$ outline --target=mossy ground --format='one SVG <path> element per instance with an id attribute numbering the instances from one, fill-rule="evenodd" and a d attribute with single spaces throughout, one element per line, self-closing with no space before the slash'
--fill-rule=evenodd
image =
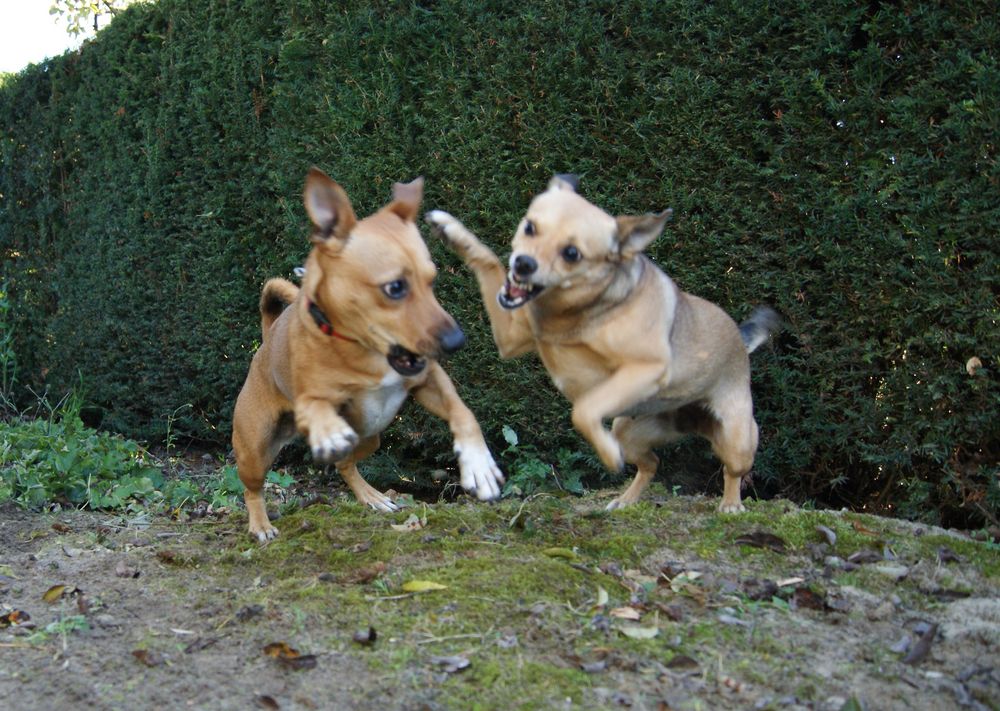
<path id="1" fill-rule="evenodd" d="M 997 676 L 967 676 L 995 652 L 1000 623 L 971 631 L 956 626 L 952 607 L 998 597 L 997 548 L 943 531 L 871 516 L 801 509 L 785 501 L 750 502 L 744 515 L 719 515 L 712 499 L 668 496 L 655 486 L 641 504 L 610 515 L 602 509 L 611 492 L 577 498 L 543 495 L 491 505 L 466 502 L 420 504 L 386 516 L 343 500 L 301 508 L 276 520 L 281 536 L 263 548 L 251 541 L 238 514 L 211 524 L 158 523 L 149 531 L 98 532 L 73 523 L 74 533 L 58 533 L 40 516 L 5 537 L 36 558 L 31 564 L 14 554 L 0 561 L 9 580 L 0 602 L 27 611 L 41 628 L 56 609 L 40 609 L 39 594 L 56 582 L 73 583 L 97 601 L 88 617 L 113 616 L 118 626 L 72 632 L 63 651 L 58 636 L 29 644 L 12 635 L 9 644 L 22 644 L 9 673 L 0 676 L 0 692 L 42 690 L 32 679 L 47 668 L 60 679 L 75 669 L 90 671 L 88 694 L 111 708 L 178 699 L 180 679 L 192 674 L 217 690 L 193 697 L 219 708 L 241 708 L 270 696 L 284 708 L 430 708 L 455 709 L 602 707 L 626 704 L 639 708 L 839 708 L 854 696 L 876 708 L 904 707 L 917 688 L 931 708 L 951 708 L 958 686 L 982 701 L 999 688 Z M 941 631 L 927 658 L 917 666 L 905 665 L 892 645 L 905 634 L 918 638 L 920 621 L 939 622 Z M 316 669 L 294 670 L 264 655 L 262 646 L 277 640 L 318 659 Z M 764 531 L 780 538 L 784 550 L 736 544 L 736 539 Z M 113 575 L 113 560 L 129 560 L 144 572 L 135 582 Z M 875 551 L 880 559 L 852 567 L 844 563 L 854 552 Z M 166 662 L 148 668 L 129 656 L 138 649 Z M 418 594 L 405 591 L 414 580 L 445 586 Z M 375 642 L 362 645 L 353 636 L 372 628 Z M 836 532 L 836 544 L 825 543 L 817 524 Z M 140 673 L 157 681 L 152 690 L 136 681 Z M 194 636 L 209 646 L 188 650 Z M 72 670 L 59 672 L 53 653 Z M 414 516 L 420 525 L 397 528 Z"/>

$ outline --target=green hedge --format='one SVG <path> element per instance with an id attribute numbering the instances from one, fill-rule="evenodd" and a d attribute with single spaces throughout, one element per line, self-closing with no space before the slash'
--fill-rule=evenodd
<path id="1" fill-rule="evenodd" d="M 754 356 L 755 393 L 763 439 L 756 469 L 757 490 L 953 522 L 997 520 L 1000 419 L 998 299 L 1000 32 L 993 2 L 719 2 L 646 0 L 506 3 L 460 0 L 421 3 L 234 0 L 164 0 L 127 10 L 80 51 L 28 68 L 0 86 L 0 249 L 15 311 L 4 327 L 14 332 L 22 384 L 59 391 L 85 383 L 89 421 L 144 439 L 162 437 L 172 416 L 174 429 L 214 443 L 227 440 L 231 408 L 259 334 L 255 303 L 265 277 L 289 274 L 308 247 L 299 190 L 307 167 L 318 164 L 344 185 L 362 215 L 385 203 L 393 180 L 427 177 L 427 206 L 451 210 L 502 252 L 524 207 L 553 172 L 578 172 L 584 195 L 615 213 L 674 207 L 675 220 L 650 252 L 683 287 L 716 301 L 738 318 L 762 301 L 785 313 L 789 327 L 774 350 Z M 469 331 L 469 346 L 447 366 L 498 451 L 506 424 L 540 452 L 583 448 L 569 427 L 568 412 L 536 360 L 499 361 L 470 274 L 439 245 L 431 246 L 442 267 L 438 296 Z M 418 477 L 450 460 L 446 429 L 411 407 L 387 439 L 393 460 Z M 671 483 L 717 487 L 721 477 L 707 447 L 698 442 L 670 451 L 662 468 Z M 965 362 L 975 355 L 984 365 L 969 376 Z"/>

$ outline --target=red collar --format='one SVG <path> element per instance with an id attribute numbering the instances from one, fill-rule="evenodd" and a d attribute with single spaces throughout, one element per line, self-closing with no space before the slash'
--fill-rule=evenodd
<path id="1" fill-rule="evenodd" d="M 313 319 L 322 333 L 328 336 L 333 336 L 349 342 L 356 342 L 355 340 L 335 330 L 333 325 L 316 303 L 307 298 L 306 302 L 309 314 Z"/>

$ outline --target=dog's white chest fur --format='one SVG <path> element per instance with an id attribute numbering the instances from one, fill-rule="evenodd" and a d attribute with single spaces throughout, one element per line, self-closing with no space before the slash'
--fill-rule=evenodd
<path id="1" fill-rule="evenodd" d="M 379 385 L 365 393 L 355 401 L 358 418 L 355 428 L 360 437 L 367 437 L 380 433 L 389 425 L 404 401 L 408 393 L 402 376 L 394 371 L 389 371 L 383 378 Z"/>

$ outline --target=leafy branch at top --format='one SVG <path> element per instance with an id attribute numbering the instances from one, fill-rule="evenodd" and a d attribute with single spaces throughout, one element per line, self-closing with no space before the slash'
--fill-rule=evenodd
<path id="1" fill-rule="evenodd" d="M 58 15 L 65 18 L 67 32 L 72 35 L 78 35 L 86 31 L 88 25 L 92 22 L 94 31 L 97 32 L 99 16 L 107 14 L 112 17 L 136 0 L 55 0 L 50 7 L 49 15 Z"/>

